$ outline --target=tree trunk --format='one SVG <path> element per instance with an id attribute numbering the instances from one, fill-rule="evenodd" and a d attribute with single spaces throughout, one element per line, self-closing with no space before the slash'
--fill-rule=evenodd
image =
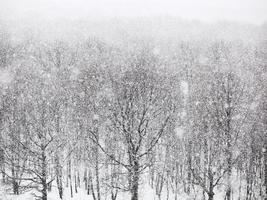
<path id="1" fill-rule="evenodd" d="M 117 188 L 114 193 L 113 189 L 111 192 L 111 200 L 116 200 L 118 192 Z"/>
<path id="2" fill-rule="evenodd" d="M 138 196 L 139 182 L 139 163 L 138 161 L 134 161 L 133 166 L 132 178 L 131 189 L 131 200 L 138 200 Z"/>
<path id="3" fill-rule="evenodd" d="M 227 156 L 227 185 L 226 196 L 226 200 L 231 200 L 231 196 L 232 190 L 231 185 L 232 167 L 232 146 L 231 141 L 232 143 L 231 136 L 231 116 L 230 103 L 228 103 L 229 107 L 227 111 L 227 130 L 226 134 L 227 138 L 227 150 L 226 148 Z"/>
<path id="4" fill-rule="evenodd" d="M 191 153 L 192 149 L 192 142 L 193 141 L 189 140 L 188 147 L 188 156 L 187 154 L 188 158 L 187 159 L 188 165 L 187 180 L 188 184 L 186 189 L 186 193 L 189 194 L 190 194 L 191 180 L 192 177 L 191 173 L 192 163 L 192 154 L 191 156 L 192 152 Z"/>
<path id="5" fill-rule="evenodd" d="M 90 172 L 89 179 L 90 183 L 90 187 L 92 194 L 94 200 L 97 200 L 94 190 L 93 180 Z"/>
<path id="6" fill-rule="evenodd" d="M 213 191 L 212 193 L 209 193 L 208 196 L 208 200 L 213 200 L 214 196 L 214 195 Z"/>
<path id="7" fill-rule="evenodd" d="M 265 176 L 264 180 L 265 190 L 265 200 L 267 200 L 267 144 L 266 144 L 265 143 L 264 154 L 264 170 Z M 267 143 L 267 140 L 266 142 Z"/>
<path id="8" fill-rule="evenodd" d="M 167 171 L 167 178 L 166 187 L 167 193 L 166 200 L 169 200 L 169 174 Z"/>
<path id="9" fill-rule="evenodd" d="M 232 171 L 231 160 L 231 156 L 229 153 L 228 163 L 227 178 L 227 185 L 226 196 L 226 200 L 231 200 L 231 191 L 232 193 L 231 184 L 231 177 Z"/>
<path id="10" fill-rule="evenodd" d="M 153 189 L 154 187 L 154 166 L 150 167 L 149 171 L 150 177 L 149 181 L 150 183 L 151 188 Z"/>
<path id="11" fill-rule="evenodd" d="M 78 171 L 77 176 L 77 180 L 79 189 L 81 187 L 80 174 Z"/>
<path id="12" fill-rule="evenodd" d="M 12 159 L 12 165 L 11 169 L 12 175 L 12 181 L 13 193 L 16 195 L 20 194 L 19 193 L 19 187 L 18 183 L 16 179 L 15 170 L 15 166 L 13 156 Z"/>
<path id="13" fill-rule="evenodd" d="M 211 163 L 209 163 L 208 172 L 209 189 L 208 194 L 208 200 L 213 200 L 214 194 L 213 189 L 214 191 L 214 178 L 213 173 L 211 167 Z"/>
<path id="14" fill-rule="evenodd" d="M 70 183 L 70 186 L 71 198 L 73 198 L 73 193 L 72 182 L 72 178 L 71 174 L 72 176 L 71 165 L 71 161 L 70 159 L 68 164 L 69 166 L 69 174 L 68 175 Z"/>
<path id="15" fill-rule="evenodd" d="M 63 192 L 62 177 L 62 168 L 59 161 L 59 157 L 60 156 L 56 155 L 56 179 L 58 190 L 60 199 L 64 198 L 63 197 Z"/>
<path id="16" fill-rule="evenodd" d="M 95 167 L 96 179 L 96 184 L 97 200 L 100 200 L 101 199 L 100 190 L 99 174 L 99 156 L 98 147 L 96 147 L 96 163 Z"/>
<path id="17" fill-rule="evenodd" d="M 208 200 L 213 200 L 214 195 L 213 188 L 214 190 L 213 181 L 213 175 L 212 178 L 210 176 L 209 190 L 208 196 Z"/>
<path id="18" fill-rule="evenodd" d="M 85 190 L 87 191 L 88 182 L 87 175 L 87 168 L 85 168 L 84 173 L 83 179 L 84 183 Z"/>
<path id="19" fill-rule="evenodd" d="M 2 175 L 2 182 L 5 183 L 5 160 L 4 151 L 1 147 L 0 149 L 0 163 Z"/>
<path id="20" fill-rule="evenodd" d="M 75 170 L 74 177 L 74 181 L 75 193 L 78 193 L 77 186 L 77 177 L 76 172 Z"/>
<path id="21" fill-rule="evenodd" d="M 42 152 L 42 170 L 41 168 L 42 172 L 41 176 L 42 178 L 41 177 L 42 191 L 42 200 L 47 200 L 47 181 L 46 183 L 47 179 L 47 165 L 46 161 L 45 148 L 44 149 L 43 144 L 41 148 Z"/>
<path id="22" fill-rule="evenodd" d="M 160 171 L 158 174 L 157 172 L 156 178 L 157 176 L 156 181 L 156 195 L 157 195 L 159 200 L 161 199 L 161 195 L 162 191 L 164 178 L 163 175 L 164 177 L 163 172 L 161 175 Z"/>

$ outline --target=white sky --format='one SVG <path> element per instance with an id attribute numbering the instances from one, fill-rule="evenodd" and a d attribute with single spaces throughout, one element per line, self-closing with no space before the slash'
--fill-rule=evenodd
<path id="1" fill-rule="evenodd" d="M 87 16 L 94 17 L 121 17 L 119 16 L 128 17 L 144 16 L 159 15 L 172 15 L 187 19 L 194 19 L 212 22 L 212 21 L 223 20 L 227 20 L 240 21 L 260 24 L 266 20 L 267 20 L 267 0 L 0 0 L 0 15 L 7 17 L 19 17 L 27 15 L 36 16 L 42 16 L 51 18 L 58 17 L 63 17 L 78 18 Z"/>

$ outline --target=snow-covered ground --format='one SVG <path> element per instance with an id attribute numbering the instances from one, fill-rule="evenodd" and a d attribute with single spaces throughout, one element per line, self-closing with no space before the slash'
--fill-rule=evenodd
<path id="1" fill-rule="evenodd" d="M 160 198 L 156 195 L 155 190 L 151 188 L 148 184 L 144 185 L 140 185 L 139 199 L 142 200 L 175 200 L 175 196 L 170 191 L 169 196 L 167 195 L 166 190 L 163 191 Z M 2 185 L 1 184 L 0 191 L 0 200 L 36 200 L 33 193 L 35 192 L 31 191 L 18 195 L 9 194 L 4 190 L 8 189 L 6 188 Z M 64 191 L 64 195 L 63 200 L 93 200 L 93 199 L 92 195 L 87 195 L 86 191 L 82 188 L 78 188 L 78 192 L 77 193 L 73 192 L 73 198 L 71 198 L 70 189 L 71 188 L 65 188 Z M 202 194 L 201 190 L 197 190 L 190 195 L 190 196 L 184 193 L 182 193 L 177 196 L 177 200 L 195 200 L 202 199 Z M 57 187 L 53 187 L 51 192 L 48 192 L 48 200 L 60 200 L 58 193 Z M 119 192 L 118 195 L 117 200 L 130 200 L 130 194 L 125 192 Z M 218 191 L 217 191 L 215 196 L 214 199 L 217 200 L 223 200 L 223 193 Z M 103 194 L 101 198 L 103 200 L 110 200 L 111 198 L 110 194 L 106 195 Z"/>

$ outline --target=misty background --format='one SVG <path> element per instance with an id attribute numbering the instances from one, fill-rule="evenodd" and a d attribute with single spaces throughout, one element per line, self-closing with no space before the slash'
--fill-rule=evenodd
<path id="1" fill-rule="evenodd" d="M 36 37 L 46 39 L 61 39 L 66 38 L 74 40 L 94 36 L 113 43 L 124 42 L 131 37 L 138 38 L 148 38 L 155 41 L 159 40 L 167 42 L 173 40 L 199 40 L 203 39 L 214 40 L 220 39 L 232 40 L 259 41 L 263 40 L 266 34 L 267 4 L 266 0 L 211 0 L 197 1 L 193 0 L 183 1 L 168 0 L 164 1 L 154 0 L 138 1 L 128 0 L 102 0 L 96 1 L 84 0 L 0 0 L 0 25 L 6 30 L 14 35 L 12 39 L 17 40 Z"/>
<path id="2" fill-rule="evenodd" d="M 74 19 L 85 17 L 95 18 L 104 17 L 134 17 L 158 15 L 169 15 L 189 20 L 198 20 L 210 22 L 221 20 L 226 20 L 246 22 L 257 24 L 261 24 L 267 19 L 267 2 L 263 0 L 204 0 L 200 1 L 192 0 L 183 1 L 179 0 L 167 0 L 163 1 L 157 0 L 100 0 L 97 1 L 93 0 L 8 0 L 10 1 L 1 0 L 0 5 L 1 15 L 7 18 L 20 18 L 33 16 L 54 19 L 60 17 Z"/>

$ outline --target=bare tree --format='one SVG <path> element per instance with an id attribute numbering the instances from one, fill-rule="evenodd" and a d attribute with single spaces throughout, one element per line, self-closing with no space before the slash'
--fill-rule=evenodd
<path id="1" fill-rule="evenodd" d="M 149 160 L 152 152 L 155 147 L 166 132 L 167 127 L 170 126 L 176 108 L 173 99 L 170 87 L 172 87 L 164 83 L 164 77 L 159 74 L 152 72 L 150 67 L 153 66 L 150 59 L 142 57 L 140 59 L 131 63 L 133 66 L 120 77 L 113 77 L 111 81 L 111 89 L 112 95 L 109 105 L 109 111 L 107 125 L 108 132 L 113 134 L 114 138 L 117 142 L 118 147 L 123 149 L 126 156 L 120 159 L 108 151 L 97 138 L 96 132 L 92 131 L 92 139 L 106 155 L 116 163 L 124 167 L 129 176 L 129 183 L 128 187 L 131 193 L 131 200 L 138 200 L 138 191 L 140 179 L 140 175 L 150 164 Z"/>

